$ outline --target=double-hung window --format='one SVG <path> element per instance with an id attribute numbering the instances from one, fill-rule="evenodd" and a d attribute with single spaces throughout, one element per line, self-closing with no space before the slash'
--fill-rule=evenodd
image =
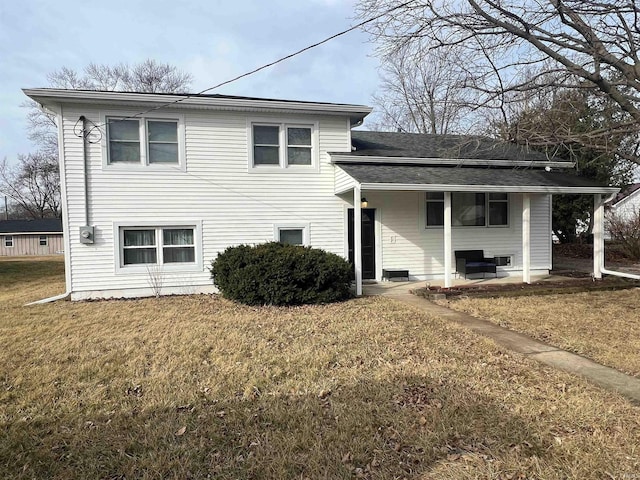
<path id="1" fill-rule="evenodd" d="M 273 168 L 288 168 L 313 167 L 317 161 L 317 154 L 314 147 L 315 125 L 276 123 L 272 124 L 266 123 L 252 123 L 251 128 L 251 150 L 252 154 L 251 167 L 256 168 L 268 167 Z"/>
<path id="2" fill-rule="evenodd" d="M 178 165 L 182 163 L 181 158 L 180 133 L 181 123 L 179 119 L 169 118 L 137 118 L 133 119 L 112 117 L 106 117 L 107 133 L 106 148 L 107 164 L 131 164 L 150 165 L 154 164 L 173 165 Z"/>
<path id="3" fill-rule="evenodd" d="M 195 227 L 124 227 L 120 229 L 121 266 L 138 265 L 194 264 L 196 264 Z"/>
<path id="4" fill-rule="evenodd" d="M 6 248 L 12 248 L 14 245 L 13 240 L 13 236 L 9 235 L 6 235 L 4 238 L 4 244 Z"/>
<path id="5" fill-rule="evenodd" d="M 48 238 L 46 235 L 43 235 L 39 236 L 39 246 L 48 246 Z"/>
<path id="6" fill-rule="evenodd" d="M 480 226 L 494 227 L 499 226 L 508 226 L 509 210 L 508 193 L 486 193 L 464 192 L 453 192 L 451 196 L 452 226 L 457 227 Z M 426 192 L 426 227 L 442 227 L 444 223 L 444 192 Z"/>

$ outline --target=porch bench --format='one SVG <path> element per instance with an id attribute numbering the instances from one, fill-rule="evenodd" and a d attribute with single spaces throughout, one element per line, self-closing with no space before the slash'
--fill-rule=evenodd
<path id="1" fill-rule="evenodd" d="M 408 270 L 398 269 L 393 270 L 389 269 L 383 269 L 382 274 L 382 275 L 383 280 L 389 280 L 389 281 L 393 278 L 406 278 L 407 282 L 409 279 L 409 272 Z"/>
<path id="2" fill-rule="evenodd" d="M 458 274 L 463 274 L 466 280 L 468 274 L 483 273 L 483 279 L 486 272 L 487 273 L 493 273 L 497 278 L 497 266 L 493 258 L 485 258 L 483 250 L 460 250 L 455 251 L 456 265 L 456 270 Z"/>

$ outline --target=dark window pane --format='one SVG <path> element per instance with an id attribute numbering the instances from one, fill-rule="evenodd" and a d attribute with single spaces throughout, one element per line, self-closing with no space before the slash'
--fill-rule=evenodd
<path id="1" fill-rule="evenodd" d="M 134 249 L 124 249 L 124 265 L 139 264 L 153 264 L 157 263 L 156 252 L 156 248 L 138 248 Z"/>
<path id="2" fill-rule="evenodd" d="M 501 200 L 506 201 L 508 198 L 508 194 L 506 193 L 489 193 L 489 200 Z"/>
<path id="3" fill-rule="evenodd" d="M 150 142 L 172 142 L 177 143 L 177 122 L 152 121 L 148 121 L 148 137 Z"/>
<path id="4" fill-rule="evenodd" d="M 293 245 L 303 245 L 303 229 L 280 229 L 279 232 L 280 242 Z"/>
<path id="5" fill-rule="evenodd" d="M 288 145 L 297 146 L 311 146 L 311 128 L 287 128 L 288 138 Z"/>
<path id="6" fill-rule="evenodd" d="M 279 147 L 273 147 L 255 146 L 254 149 L 254 165 L 279 165 Z"/>
<path id="7" fill-rule="evenodd" d="M 279 126 L 257 126 L 257 125 L 253 127 L 253 133 L 254 145 L 279 145 Z"/>
<path id="8" fill-rule="evenodd" d="M 289 165 L 311 165 L 311 149 L 303 147 L 289 147 L 288 150 L 288 157 L 287 157 Z"/>
<path id="9" fill-rule="evenodd" d="M 113 119 L 108 121 L 108 128 L 109 140 L 130 141 L 134 141 L 139 142 L 139 120 L 117 120 Z"/>
<path id="10" fill-rule="evenodd" d="M 194 243 L 193 229 L 163 229 L 163 243 L 165 246 L 170 245 L 193 245 Z"/>
<path id="11" fill-rule="evenodd" d="M 456 192 L 452 194 L 452 224 L 456 226 L 485 226 L 485 194 L 481 193 L 461 192 Z"/>
<path id="12" fill-rule="evenodd" d="M 444 192 L 427 192 L 427 200 L 444 200 Z"/>
<path id="13" fill-rule="evenodd" d="M 140 144 L 137 142 L 109 142 L 109 163 L 131 162 L 140 163 Z"/>
<path id="14" fill-rule="evenodd" d="M 496 226 L 503 226 L 508 225 L 508 206 L 507 202 L 489 202 L 489 225 Z"/>
<path id="15" fill-rule="evenodd" d="M 444 226 L 444 202 L 427 202 L 427 226 Z"/>
<path id="16" fill-rule="evenodd" d="M 163 247 L 163 259 L 164 263 L 195 263 L 195 251 L 194 247 Z"/>
<path id="17" fill-rule="evenodd" d="M 178 163 L 178 144 L 172 143 L 149 143 L 149 163 Z"/>
<path id="18" fill-rule="evenodd" d="M 124 247 L 133 246 L 151 246 L 155 245 L 155 230 L 124 230 Z"/>

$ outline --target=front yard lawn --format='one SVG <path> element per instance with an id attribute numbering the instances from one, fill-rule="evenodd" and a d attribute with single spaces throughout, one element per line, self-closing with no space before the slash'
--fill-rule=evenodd
<path id="1" fill-rule="evenodd" d="M 7 272 L 7 262 L 0 262 L 0 478 L 88 479 L 188 478 L 320 479 L 481 478 L 504 479 L 629 478 L 640 473 L 640 408 L 579 378 L 559 372 L 502 349 L 460 327 L 384 298 L 363 298 L 329 306 L 289 308 L 250 308 L 209 296 L 72 303 L 68 301 L 23 308 L 25 302 L 62 291 L 61 278 Z"/>
<path id="2" fill-rule="evenodd" d="M 581 293 L 566 295 L 554 295 L 508 298 L 465 298 L 444 303 L 449 307 L 483 318 L 510 329 L 515 330 L 552 345 L 580 354 L 629 374 L 640 377 L 640 288 L 625 290 Z"/>

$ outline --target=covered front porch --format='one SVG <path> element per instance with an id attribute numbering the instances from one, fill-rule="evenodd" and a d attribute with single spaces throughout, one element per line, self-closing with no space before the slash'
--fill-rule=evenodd
<path id="1" fill-rule="evenodd" d="M 593 195 L 594 205 L 594 255 L 592 276 L 596 279 L 602 278 L 604 266 L 604 203 L 618 189 L 595 185 L 578 177 L 542 170 L 491 169 L 384 165 L 340 164 L 340 170 L 353 180 L 349 184 L 341 177 L 340 191 L 335 191 L 350 203 L 349 255 L 354 265 L 356 295 L 377 290 L 384 291 L 402 288 L 382 281 L 384 270 L 407 270 L 411 281 L 424 281 L 447 288 L 469 282 L 490 282 L 531 283 L 548 277 L 552 268 L 551 235 L 552 194 L 576 193 Z M 456 251 L 471 249 L 481 250 L 498 264 L 496 279 L 491 273 L 481 278 L 475 275 L 465 279 L 456 271 Z M 364 285 L 367 278 L 379 281 L 378 286 Z M 368 265 L 373 256 L 374 274 Z"/>

